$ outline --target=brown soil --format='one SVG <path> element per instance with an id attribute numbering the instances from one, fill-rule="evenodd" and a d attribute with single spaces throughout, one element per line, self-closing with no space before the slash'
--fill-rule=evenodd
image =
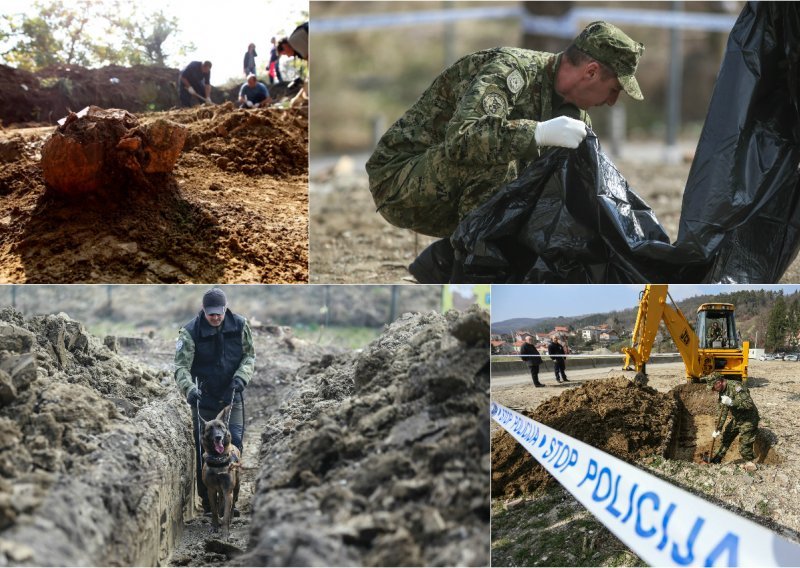
<path id="1" fill-rule="evenodd" d="M 121 283 L 163 282 L 170 283 L 207 282 L 245 283 L 250 282 L 288 283 L 308 281 L 307 109 L 293 110 L 263 109 L 243 111 L 228 103 L 219 106 L 177 110 L 140 116 L 144 124 L 164 118 L 187 126 L 188 138 L 173 174 L 153 174 L 145 185 L 134 180 L 105 186 L 102 190 L 79 198 L 63 198 L 45 186 L 38 161 L 45 134 L 42 129 L 6 131 L 0 136 L 0 158 L 4 163 L 0 173 L 0 282 L 57 283 L 92 282 Z"/>
<path id="2" fill-rule="evenodd" d="M 531 418 L 627 461 L 632 461 L 650 455 L 665 455 L 672 440 L 677 405 L 671 396 L 647 387 L 639 388 L 623 376 L 595 381 L 545 401 L 530 414 L 522 412 Z M 509 433 L 503 431 L 495 434 L 492 441 L 492 495 L 510 497 L 531 492 L 540 487 L 553 482 L 552 478 Z"/>
<path id="3" fill-rule="evenodd" d="M 179 106 L 177 87 L 178 69 L 162 67 L 137 65 L 130 67 L 113 65 L 95 69 L 89 69 L 74 65 L 61 65 L 49 67 L 35 73 L 0 65 L 0 119 L 3 125 L 31 123 L 44 123 L 53 124 L 71 111 L 75 112 L 89 105 L 122 109 L 137 113 L 166 110 Z M 284 97 L 289 97 L 299 91 L 300 85 L 281 83 L 269 87 L 271 96 L 276 102 Z M 237 100 L 240 84 L 225 91 L 212 87 L 211 98 L 216 103 Z"/>

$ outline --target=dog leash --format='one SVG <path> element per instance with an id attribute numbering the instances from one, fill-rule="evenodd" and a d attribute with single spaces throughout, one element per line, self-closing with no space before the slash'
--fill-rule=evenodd
<path id="1" fill-rule="evenodd" d="M 229 429 L 229 425 L 231 416 L 233 409 L 233 405 L 236 393 L 236 392 L 235 388 L 232 393 L 232 396 L 230 404 L 230 410 L 227 417 L 226 424 L 226 429 Z"/>
<path id="2" fill-rule="evenodd" d="M 195 386 L 198 392 L 198 396 L 196 402 L 196 414 L 198 450 L 200 454 L 200 458 L 202 459 L 203 450 L 202 446 L 201 437 L 201 423 L 200 425 L 201 418 L 199 408 L 200 391 L 197 377 L 195 377 Z"/>

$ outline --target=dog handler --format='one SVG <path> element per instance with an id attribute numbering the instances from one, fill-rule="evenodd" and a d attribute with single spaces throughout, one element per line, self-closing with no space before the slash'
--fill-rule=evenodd
<path id="1" fill-rule="evenodd" d="M 232 312 L 227 306 L 227 297 L 221 289 L 213 288 L 204 293 L 201 312 L 180 330 L 176 344 L 175 365 L 175 377 L 178 387 L 184 395 L 192 410 L 194 434 L 196 449 L 197 489 L 203 505 L 204 513 L 210 513 L 207 491 L 202 481 L 202 450 L 199 445 L 197 410 L 199 405 L 200 416 L 206 421 L 213 420 L 222 409 L 233 401 L 229 427 L 233 443 L 243 453 L 244 414 L 242 393 L 254 373 L 255 355 L 251 330 L 245 318 Z"/>

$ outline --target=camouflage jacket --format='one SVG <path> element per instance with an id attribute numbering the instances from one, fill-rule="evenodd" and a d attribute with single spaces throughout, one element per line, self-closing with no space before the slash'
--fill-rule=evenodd
<path id="1" fill-rule="evenodd" d="M 726 396 L 732 398 L 732 405 L 729 407 L 720 402 L 721 412 L 725 414 L 730 413 L 736 421 L 751 420 L 759 420 L 759 413 L 749 393 L 749 389 L 739 382 L 728 380 L 725 391 L 720 393 L 719 397 Z"/>
<path id="2" fill-rule="evenodd" d="M 185 328 L 181 328 L 176 343 L 176 350 L 174 361 L 176 382 L 180 390 L 185 396 L 191 388 L 195 386 L 191 371 L 195 350 L 195 344 L 190 334 Z M 240 364 L 234 376 L 240 377 L 247 385 L 254 374 L 255 361 L 255 353 L 251 329 L 246 321 L 242 333 L 242 339 L 243 355 Z"/>
<path id="3" fill-rule="evenodd" d="M 474 165 L 510 163 L 519 160 L 532 160 L 539 155 L 534 136 L 536 123 L 564 114 L 591 124 L 587 113 L 564 101 L 554 91 L 554 82 L 562 55 L 515 48 L 493 48 L 465 56 L 439 75 L 411 108 L 385 133 L 367 164 L 371 186 L 376 186 L 394 175 L 407 160 L 422 153 L 431 146 L 444 143 L 448 160 Z"/>

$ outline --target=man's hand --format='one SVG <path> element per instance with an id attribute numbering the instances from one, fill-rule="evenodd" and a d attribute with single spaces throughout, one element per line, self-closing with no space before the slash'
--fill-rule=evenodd
<path id="1" fill-rule="evenodd" d="M 712 434 L 712 438 L 714 439 L 720 436 L 721 432 L 717 430 L 715 430 Z"/>
<path id="2" fill-rule="evenodd" d="M 186 396 L 187 403 L 193 406 L 197 403 L 201 395 L 200 391 L 196 387 L 192 387 L 188 392 Z"/>
<path id="3" fill-rule="evenodd" d="M 210 104 L 214 104 L 210 97 L 206 97 L 205 100 L 206 103 Z"/>
<path id="4" fill-rule="evenodd" d="M 554 146 L 575 149 L 585 139 L 587 132 L 585 123 L 566 116 L 560 116 L 550 120 L 537 123 L 535 131 L 535 139 L 538 146 Z"/>
<path id="5" fill-rule="evenodd" d="M 721 397 L 720 402 L 724 405 L 728 406 L 728 407 L 732 406 L 732 399 L 726 395 L 725 395 Z"/>
<path id="6" fill-rule="evenodd" d="M 237 376 L 238 377 L 234 377 L 232 384 L 234 392 L 243 392 L 246 386 L 244 382 L 241 378 Z"/>
<path id="7" fill-rule="evenodd" d="M 192 86 L 189 86 L 188 85 L 187 90 L 192 96 L 197 95 L 197 93 L 193 88 Z"/>

